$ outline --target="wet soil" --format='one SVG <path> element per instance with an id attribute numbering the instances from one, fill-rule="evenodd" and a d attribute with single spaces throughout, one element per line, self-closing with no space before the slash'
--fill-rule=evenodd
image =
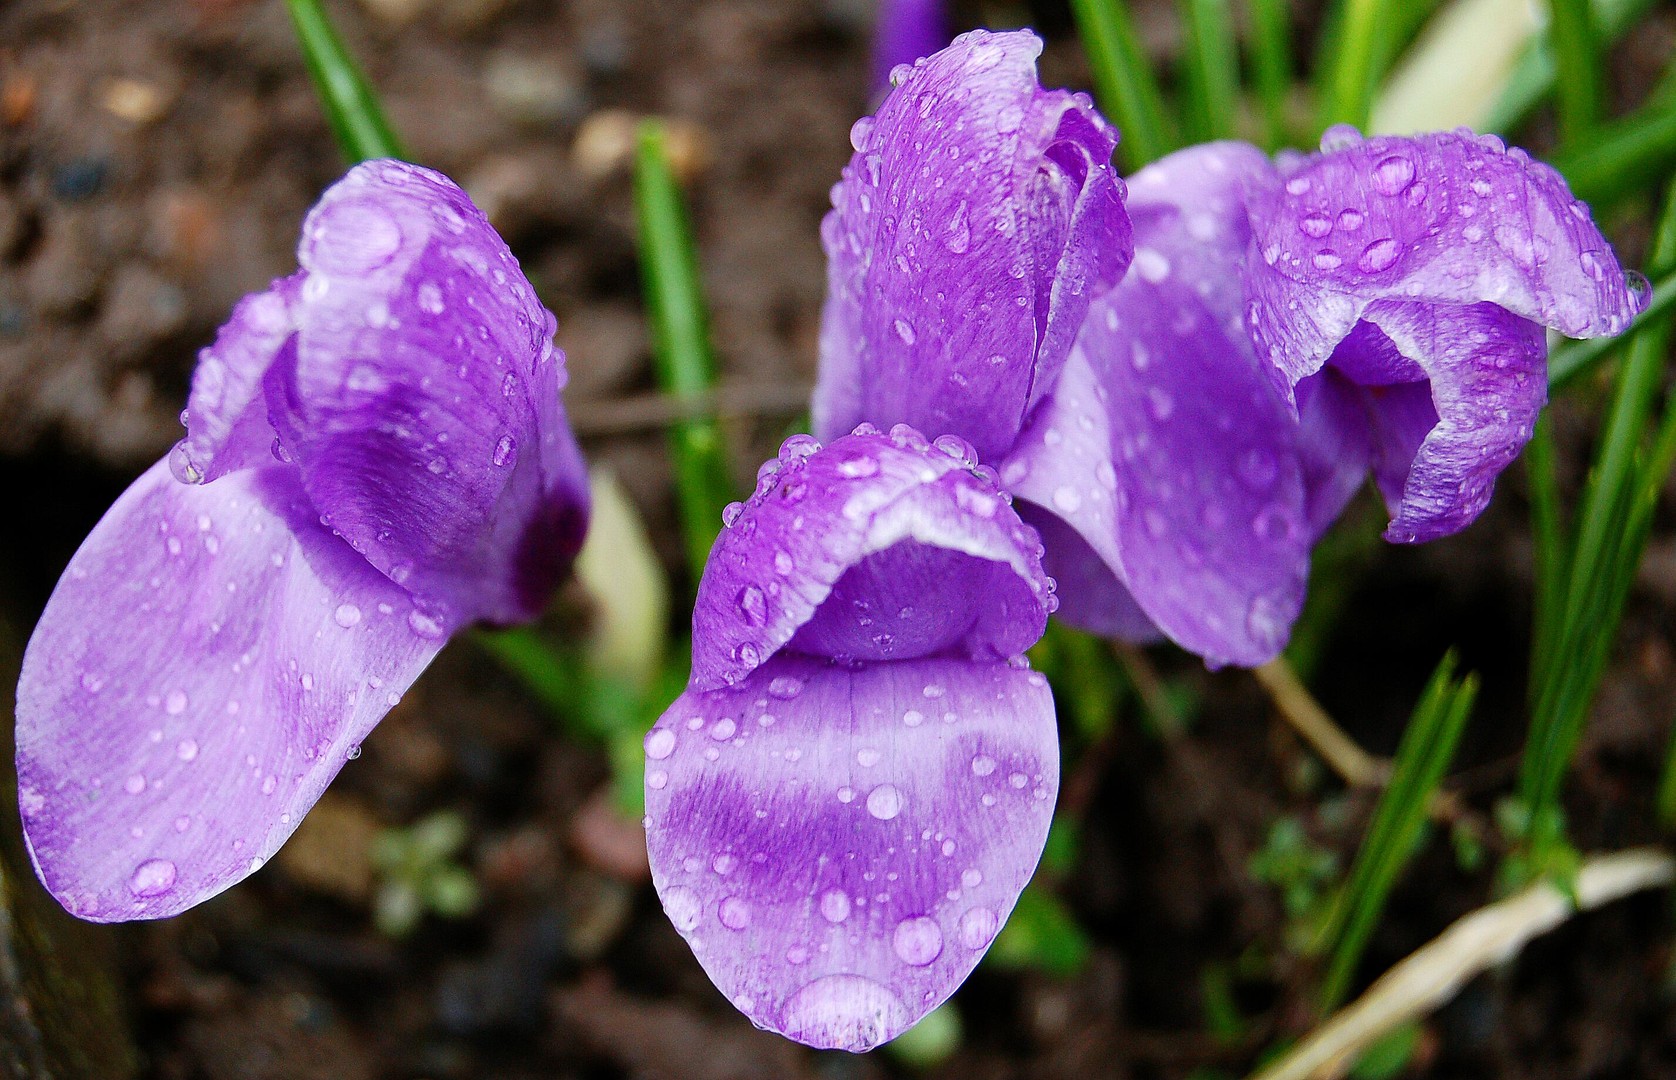
<path id="1" fill-rule="evenodd" d="M 92 951 L 115 971 L 142 1075 L 167 1080 L 627 1077 L 873 1077 L 913 1072 L 894 1057 L 815 1054 L 753 1029 L 710 987 L 636 869 L 637 824 L 609 810 L 605 754 L 572 739 L 469 639 L 454 644 L 382 726 L 276 864 L 202 908 L 161 924 L 91 928 Z M 330 5 L 417 158 L 460 179 L 502 230 L 558 319 L 572 377 L 567 400 L 591 458 L 615 467 L 672 567 L 681 559 L 640 308 L 622 120 L 653 111 L 678 120 L 741 480 L 795 422 L 813 369 L 824 270 L 816 229 L 868 95 L 865 0 L 364 0 Z M 0 6 L 0 487 L 13 507 L 0 534 L 0 637 L 10 666 L 69 554 L 116 494 L 174 441 L 193 358 L 240 296 L 291 270 L 300 214 L 341 169 L 277 0 L 186 0 L 171 4 L 14 0 Z M 1294 816 L 1317 843 L 1348 859 L 1370 807 L 1314 767 L 1249 678 L 1158 649 L 1147 659 L 1199 703 L 1185 733 L 1159 739 L 1127 704 L 1108 739 L 1069 762 L 1087 792 L 1078 855 L 1053 885 L 1093 941 L 1090 963 L 1074 978 L 983 967 L 957 995 L 967 1036 L 933 1075 L 949 1077 L 1203 1077 L 1243 1073 L 1263 1047 L 1308 1028 L 1312 969 L 1290 950 L 1282 897 L 1247 868 L 1277 817 Z M 1530 550 L 1518 475 L 1467 535 L 1414 551 L 1374 545 L 1336 584 L 1345 597 L 1312 679 L 1324 703 L 1370 751 L 1390 753 L 1421 683 L 1451 645 L 1486 684 L 1454 784 L 1480 826 L 1513 780 L 1522 735 Z M 1666 995 L 1673 928 L 1669 898 L 1649 894 L 1576 920 L 1466 991 L 1423 1027 L 1413 1076 L 1550 1078 L 1676 1076 L 1676 1020 Z M 1579 843 L 1597 851 L 1659 840 L 1650 805 L 1676 699 L 1676 530 L 1662 521 L 1568 794 Z M 484 893 L 478 913 L 391 938 L 373 928 L 371 836 L 445 808 L 464 816 L 470 835 L 462 856 Z M 1367 980 L 1492 895 L 1491 866 L 1465 871 L 1435 837 L 1395 896 L 1361 973 Z M 1050 36 L 1043 81 L 1088 85 L 1063 6 L 958 5 L 960 25 L 1035 20 Z M 1617 83 L 1632 88 L 1670 52 L 1667 16 L 1635 41 Z M 1562 406 L 1562 443 L 1577 479 L 1598 388 Z M 1221 979 L 1244 1022 L 1213 1032 L 1206 986 Z M 1172 48 L 1168 4 L 1141 9 L 1149 47 Z"/>

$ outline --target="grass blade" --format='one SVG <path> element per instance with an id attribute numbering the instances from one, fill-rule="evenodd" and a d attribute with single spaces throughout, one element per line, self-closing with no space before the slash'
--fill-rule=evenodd
<path id="1" fill-rule="evenodd" d="M 1663 173 L 1668 175 L 1671 164 L 1676 161 L 1676 101 L 1657 101 L 1573 142 L 1554 163 L 1567 180 L 1574 194 L 1598 210 L 1628 195 L 1647 190 L 1648 181 Z"/>
<path id="2" fill-rule="evenodd" d="M 1269 151 L 1276 150 L 1289 143 L 1288 102 L 1292 86 L 1294 65 L 1291 46 L 1290 5 L 1284 0 L 1250 0 L 1250 18 L 1249 59 L 1257 94 L 1263 113 L 1265 145 Z"/>
<path id="3" fill-rule="evenodd" d="M 714 387 L 715 369 L 691 228 L 669 160 L 664 129 L 655 121 L 645 121 L 640 130 L 635 171 L 635 186 L 644 292 L 651 325 L 658 381 L 663 390 L 678 398 L 698 399 Z M 687 553 L 695 585 L 706 561 L 732 491 L 719 424 L 712 413 L 681 420 L 670 426 L 670 442 Z"/>
<path id="4" fill-rule="evenodd" d="M 1141 52 L 1138 39 L 1124 0 L 1070 0 L 1082 43 L 1087 53 L 1100 105 L 1118 126 L 1123 137 L 1116 153 L 1126 172 L 1131 172 L 1176 148 L 1175 138 L 1161 91 L 1149 63 Z"/>
<path id="5" fill-rule="evenodd" d="M 1553 615 L 1562 595 L 1565 571 L 1570 562 L 1559 502 L 1554 442 L 1551 421 L 1545 416 L 1538 423 L 1524 454 L 1529 483 L 1534 554 L 1533 638 L 1531 664 L 1532 685 L 1539 685 L 1552 656 L 1558 629 Z"/>
<path id="6" fill-rule="evenodd" d="M 1378 43 L 1384 31 L 1383 22 L 1387 5 L 1378 0 L 1343 0 L 1336 21 L 1336 33 L 1326 40 L 1327 58 L 1322 70 L 1326 80 L 1323 92 L 1320 126 L 1324 128 L 1341 123 L 1363 128 L 1367 126 L 1375 86 L 1380 74 L 1377 69 Z"/>
<path id="7" fill-rule="evenodd" d="M 1187 126 L 1195 143 L 1234 137 L 1239 85 L 1239 57 L 1228 0 L 1177 0 L 1187 40 L 1183 74 L 1187 100 Z"/>
<path id="8" fill-rule="evenodd" d="M 1551 31 L 1528 52 L 1515 69 L 1500 100 L 1482 124 L 1482 130 L 1506 133 L 1517 127 L 1554 88 L 1558 71 Z M 1616 42 L 1652 8 L 1655 0 L 1593 0 L 1592 15 L 1600 46 L 1605 47 Z"/>
<path id="9" fill-rule="evenodd" d="M 1585 139 L 1602 114 L 1602 66 L 1594 20 L 1589 0 L 1547 0 L 1552 19 L 1549 36 L 1555 52 L 1558 94 L 1558 110 L 1562 144 L 1572 146 Z"/>
<path id="10" fill-rule="evenodd" d="M 1341 1002 L 1392 889 L 1414 852 L 1434 795 L 1452 760 L 1476 697 L 1477 679 L 1473 674 L 1454 682 L 1455 658 L 1451 652 L 1440 662 L 1414 711 L 1395 756 L 1390 783 L 1382 795 L 1349 876 L 1344 893 L 1328 921 L 1323 939 L 1331 944 L 1332 956 L 1322 990 L 1323 1008 L 1329 1011 Z"/>
<path id="11" fill-rule="evenodd" d="M 305 59 L 338 145 L 350 163 L 379 158 L 408 159 L 384 115 L 380 105 L 354 58 L 349 54 L 324 11 L 321 0 L 286 0 Z"/>

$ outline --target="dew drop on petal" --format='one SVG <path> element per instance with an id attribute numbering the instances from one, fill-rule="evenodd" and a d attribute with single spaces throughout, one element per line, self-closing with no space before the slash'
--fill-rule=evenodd
<path id="1" fill-rule="evenodd" d="M 664 910 L 678 931 L 687 932 L 697 926 L 701 916 L 702 904 L 697 893 L 689 887 L 676 885 L 665 889 L 662 896 Z"/>
<path id="2" fill-rule="evenodd" d="M 881 820 L 891 820 L 901 812 L 903 798 L 897 788 L 890 784 L 881 784 L 870 791 L 866 800 L 866 806 L 870 815 Z"/>
<path id="3" fill-rule="evenodd" d="M 1375 167 L 1373 175 L 1373 185 L 1382 195 L 1395 196 L 1406 190 L 1415 178 L 1415 167 L 1411 160 L 1401 155 L 1393 155 L 1383 159 Z"/>
<path id="4" fill-rule="evenodd" d="M 180 690 L 175 690 L 168 693 L 164 702 L 164 711 L 170 715 L 179 715 L 186 709 L 188 702 L 187 694 Z"/>
<path id="5" fill-rule="evenodd" d="M 821 896 L 818 906 L 822 917 L 832 924 L 842 923 L 848 918 L 851 908 L 850 897 L 840 889 L 830 889 Z"/>
<path id="6" fill-rule="evenodd" d="M 983 907 L 973 907 L 963 914 L 960 921 L 959 928 L 962 944 L 973 950 L 980 950 L 988 946 L 998 930 L 998 918 L 993 910 Z"/>
<path id="7" fill-rule="evenodd" d="M 771 680 L 768 689 L 769 695 L 777 699 L 788 700 L 797 696 L 803 688 L 803 682 L 794 676 L 777 676 Z"/>
<path id="8" fill-rule="evenodd" d="M 160 895 L 172 889 L 176 879 L 177 869 L 173 862 L 161 859 L 150 859 L 139 864 L 129 879 L 129 889 L 137 897 L 151 897 Z"/>
<path id="9" fill-rule="evenodd" d="M 748 903 L 738 897 L 728 897 L 721 902 L 718 908 L 718 919 L 726 927 L 733 930 L 742 930 L 751 924 L 751 912 Z"/>
<path id="10" fill-rule="evenodd" d="M 971 764 L 971 769 L 974 775 L 981 777 L 989 776 L 994 772 L 997 766 L 995 759 L 986 755 L 980 755 L 973 758 Z"/>
<path id="11" fill-rule="evenodd" d="M 908 965 L 923 967 L 934 961 L 943 949 L 943 937 L 940 927 L 933 919 L 926 917 L 917 917 L 904 920 L 898 924 L 892 936 L 892 947 L 898 958 Z"/>
<path id="12" fill-rule="evenodd" d="M 862 976 L 850 974 L 833 974 L 810 982 L 795 993 L 787 1002 L 780 1021 L 781 1029 L 793 1039 L 818 1048 L 841 1049 L 857 1052 L 868 1050 L 900 1032 L 909 1023 L 909 1014 L 899 998 L 883 985 Z"/>
<path id="13" fill-rule="evenodd" d="M 334 613 L 334 621 L 342 628 L 352 628 L 362 620 L 362 611 L 355 605 L 346 603 L 339 606 Z"/>
<path id="14" fill-rule="evenodd" d="M 1358 265 L 1364 272 L 1375 273 L 1389 269 L 1397 260 L 1399 251 L 1397 242 L 1390 237 L 1374 240 L 1364 249 L 1358 261 Z"/>

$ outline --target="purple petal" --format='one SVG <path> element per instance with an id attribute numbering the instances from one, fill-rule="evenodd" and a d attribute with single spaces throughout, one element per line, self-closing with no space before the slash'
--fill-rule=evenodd
<path id="1" fill-rule="evenodd" d="M 1423 542 L 1457 532 L 1475 519 L 1488 503 L 1495 479 L 1529 440 L 1546 397 L 1546 345 L 1542 327 L 1492 304 L 1453 306 L 1382 301 L 1369 307 L 1364 315 L 1431 376 L 1428 384 L 1368 388 L 1375 420 L 1375 475 L 1394 515 L 1385 537 L 1395 542 Z"/>
<path id="2" fill-rule="evenodd" d="M 1260 349 L 1294 384 L 1320 368 L 1373 302 L 1385 300 L 1462 305 L 1486 302 L 1574 338 L 1619 333 L 1643 305 L 1646 295 L 1629 281 L 1583 203 L 1574 200 L 1559 173 L 1492 137 L 1463 132 L 1363 139 L 1337 128 L 1324 137 L 1322 153 L 1285 168 L 1253 195 L 1252 327 Z"/>
<path id="3" fill-rule="evenodd" d="M 1130 259 L 1130 226 L 1122 204 L 1123 186 L 1109 162 L 1117 137 L 1084 95 L 1040 89 L 1033 66 L 1042 42 L 1029 32 L 992 34 L 976 30 L 911 69 L 873 117 L 860 120 L 851 133 L 856 152 L 833 193 L 833 209 L 822 224 L 830 277 L 821 338 L 821 370 L 812 405 L 817 435 L 828 439 L 862 423 L 908 423 L 933 434 L 956 433 L 970 440 L 987 461 L 1009 449 L 1031 407 L 1050 390 L 1091 299 L 1119 279 Z"/>
<path id="4" fill-rule="evenodd" d="M 130 486 L 81 546 L 53 594 L 25 653 L 16 712 L 20 803 L 29 847 L 41 880 L 69 911 L 96 922 L 174 915 L 239 881 L 273 854 L 370 730 L 438 651 L 450 626 L 436 626 L 416 610 L 409 597 L 324 527 L 290 471 L 277 466 L 241 471 L 204 485 L 177 484 L 161 461 Z"/>
<path id="5" fill-rule="evenodd" d="M 1058 753 L 1051 695 L 1041 675 L 1004 665 L 940 659 L 897 661 L 853 668 L 784 653 L 770 660 L 731 689 L 683 694 L 647 736 L 647 838 L 653 877 L 666 911 L 720 991 L 757 1024 L 816 1047 L 863 1051 L 899 1034 L 944 1000 L 972 970 L 1007 917 L 1041 856 L 1057 789 Z"/>
<path id="6" fill-rule="evenodd" d="M 278 434 L 274 452 L 295 465 L 322 518 L 377 567 L 417 596 L 436 619 L 512 621 L 538 613 L 579 546 L 586 516 L 586 477 L 558 396 L 565 379 L 562 355 L 552 346 L 553 318 L 541 305 L 504 244 L 461 190 L 440 174 L 402 163 L 381 160 L 359 166 L 328 190 L 306 220 L 299 256 L 304 272 L 241 306 L 195 379 L 187 457 L 216 452 L 197 472 L 208 473 L 229 444 L 247 448 L 258 379 L 264 390 L 267 421 Z"/>
<path id="7" fill-rule="evenodd" d="M 705 690 L 737 683 L 785 645 L 814 655 L 857 660 L 902 659 L 937 654 L 993 659 L 1015 656 L 1039 639 L 1053 605 L 1051 583 L 1041 569 L 1038 538 L 1013 512 L 990 471 L 976 466 L 970 445 L 947 436 L 931 447 L 914 431 L 900 424 L 888 437 L 866 427 L 823 448 L 808 436 L 793 436 L 760 475 L 757 491 L 748 502 L 733 509 L 704 571 L 694 609 L 692 688 Z"/>
<path id="8" fill-rule="evenodd" d="M 1043 567 L 1055 579 L 1060 604 L 1055 615 L 1068 624 L 1099 635 L 1137 643 L 1152 643 L 1163 639 L 1163 634 L 1136 602 L 1108 564 L 1072 526 L 1052 512 L 1020 499 L 1014 505 L 1021 518 L 1037 530 L 1044 546 Z"/>
<path id="9" fill-rule="evenodd" d="M 1169 637 L 1214 664 L 1260 665 L 1279 653 L 1303 600 L 1309 542 L 1295 418 L 1249 345 L 1240 322 L 1240 282 L 1247 235 L 1242 198 L 1245 183 L 1269 166 L 1258 152 L 1239 143 L 1202 146 L 1171 156 L 1134 176 L 1131 205 L 1138 238 L 1134 269 L 1121 285 L 1093 303 L 1072 356 L 1048 403 L 1037 412 L 1001 471 L 1009 491 L 1065 521 L 1104 562 L 1150 620 Z M 1121 610 L 1106 620 L 1080 620 L 1076 607 L 1060 614 L 1092 629 L 1109 629 Z"/>
<path id="10" fill-rule="evenodd" d="M 1369 391 L 1353 383 L 1330 366 L 1297 384 L 1296 399 L 1300 417 L 1299 453 L 1306 495 L 1306 516 L 1311 542 L 1319 539 L 1343 511 L 1367 477 L 1374 453 Z"/>
<path id="11" fill-rule="evenodd" d="M 950 42 L 945 22 L 942 0 L 880 0 L 874 31 L 872 57 L 874 87 L 881 92 L 889 88 L 890 75 L 898 65 L 910 64 L 941 49 Z"/>

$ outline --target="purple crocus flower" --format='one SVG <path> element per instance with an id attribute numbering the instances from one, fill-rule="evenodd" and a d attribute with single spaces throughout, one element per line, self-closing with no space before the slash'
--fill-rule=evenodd
<path id="1" fill-rule="evenodd" d="M 551 341 L 554 324 L 500 238 L 460 189 L 440 174 L 391 160 L 362 164 L 327 191 L 305 221 L 297 273 L 242 301 L 200 361 L 193 380 L 185 440 L 129 487 L 77 552 L 51 598 L 25 654 L 16 707 L 19 789 L 26 838 L 40 878 L 69 911 L 96 922 L 171 916 L 242 880 L 275 852 L 363 739 L 459 627 L 476 620 L 506 622 L 535 616 L 579 547 L 587 517 L 586 474 L 559 400 L 564 360 Z"/>
<path id="2" fill-rule="evenodd" d="M 1052 699 L 1044 679 L 1017 658 L 1040 637 L 1055 601 L 1038 540 L 964 440 L 943 436 L 932 446 L 905 424 L 885 436 L 867 424 L 823 447 L 809 436 L 794 436 L 763 469 L 753 498 L 731 508 L 701 581 L 693 622 L 694 658 L 690 685 L 645 738 L 648 842 L 652 874 L 666 910 L 718 988 L 757 1024 L 818 1047 L 863 1051 L 897 1035 L 946 998 L 974 967 L 1007 917 L 1042 853 L 1057 787 L 1058 751 Z"/>
<path id="3" fill-rule="evenodd" d="M 1247 203 L 1252 225 L 1246 284 L 1252 337 L 1302 411 L 1317 520 L 1330 520 L 1370 468 L 1393 514 L 1386 539 L 1416 543 L 1455 533 L 1476 518 L 1488 502 L 1494 480 L 1527 442 L 1547 394 L 1545 328 L 1573 337 L 1612 335 L 1623 330 L 1645 302 L 1644 284 L 1622 270 L 1611 248 L 1557 172 L 1491 135 L 1477 136 L 1466 130 L 1413 137 L 1368 137 L 1343 127 L 1328 131 L 1316 156 L 1291 156 L 1252 176 Z"/>

